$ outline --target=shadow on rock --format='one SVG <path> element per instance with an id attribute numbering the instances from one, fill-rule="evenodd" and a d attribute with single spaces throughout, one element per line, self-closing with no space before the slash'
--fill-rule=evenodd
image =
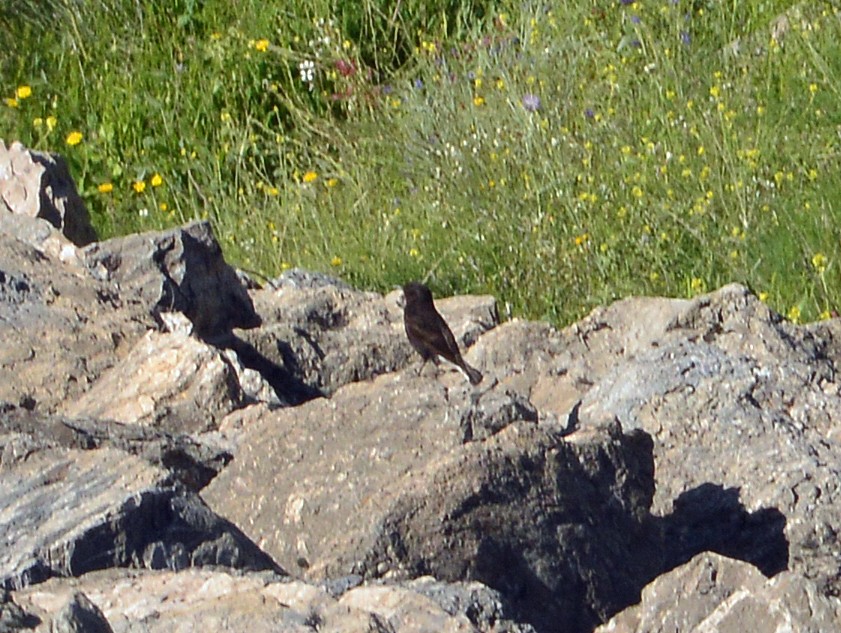
<path id="1" fill-rule="evenodd" d="M 231 333 L 208 342 L 222 349 L 229 349 L 235 352 L 244 366 L 259 373 L 274 390 L 281 402 L 291 406 L 296 406 L 313 399 L 325 396 L 320 390 L 304 382 L 295 376 L 295 372 L 288 369 L 276 363 L 264 355 L 251 344 Z M 282 349 L 283 344 L 279 342 L 278 347 Z"/>
<path id="2" fill-rule="evenodd" d="M 666 556 L 663 572 L 669 571 L 687 562 L 697 554 L 708 551 L 750 563 L 756 567 L 766 576 L 770 577 L 786 569 L 789 561 L 789 545 L 785 535 L 786 518 L 777 508 L 762 508 L 754 512 L 748 512 L 739 500 L 741 490 L 710 483 L 706 483 L 680 495 L 674 502 L 674 510 L 672 514 L 659 520 Z"/>

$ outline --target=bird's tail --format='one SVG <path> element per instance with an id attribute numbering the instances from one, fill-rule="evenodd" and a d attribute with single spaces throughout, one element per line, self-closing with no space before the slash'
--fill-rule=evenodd
<path id="1" fill-rule="evenodd" d="M 464 362 L 464 369 L 470 383 L 470 384 L 475 386 L 481 382 L 484 376 L 478 370 Z"/>

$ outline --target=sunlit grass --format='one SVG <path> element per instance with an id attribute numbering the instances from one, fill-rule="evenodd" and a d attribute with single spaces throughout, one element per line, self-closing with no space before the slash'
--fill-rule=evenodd
<path id="1" fill-rule="evenodd" d="M 6 138 L 65 155 L 103 237 L 208 218 L 233 263 L 271 276 L 293 265 L 329 271 L 363 287 L 384 290 L 410 278 L 427 279 L 437 292 L 490 292 L 500 297 L 504 312 L 566 323 L 596 306 L 630 294 L 693 296 L 735 280 L 748 285 L 777 310 L 797 321 L 827 317 L 839 308 L 839 109 L 841 25 L 830 3 L 649 1 L 451 4 L 405 2 L 399 15 L 381 11 L 370 1 L 353 4 L 313 3 L 175 3 L 163 13 L 154 3 L 111 2 L 116 10 L 81 13 L 84 5 L 66 0 L 53 4 L 74 17 L 71 29 L 56 32 L 29 16 L 10 25 L 38 42 L 2 59 L 0 126 Z"/>

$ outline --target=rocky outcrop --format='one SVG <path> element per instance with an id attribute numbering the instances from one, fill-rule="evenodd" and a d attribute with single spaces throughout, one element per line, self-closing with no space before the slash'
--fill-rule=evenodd
<path id="1" fill-rule="evenodd" d="M 46 630 L 89 626 L 118 631 L 212 630 L 568 631 L 722 630 L 793 623 L 808 631 L 810 612 L 821 630 L 841 630 L 835 596 L 841 591 L 836 533 L 841 532 L 838 359 L 841 355 L 841 321 L 800 327 L 784 322 L 743 287 L 733 285 L 692 300 L 631 298 L 600 309 L 565 330 L 519 320 L 500 324 L 492 297 L 460 297 L 436 302 L 470 361 L 486 378 L 474 389 L 454 369 L 421 367 L 403 333 L 399 294 L 363 293 L 327 276 L 292 270 L 263 287 L 227 266 L 206 223 L 77 247 L 53 224 L 25 213 L 0 213 L 0 582 L 0 622 Z M 5 191 L 19 191 L 18 171 L 6 169 Z"/>
<path id="2" fill-rule="evenodd" d="M 647 633 L 651 631 L 679 631 L 683 633 L 742 633 L 746 631 L 795 631 L 803 633 L 817 633 L 837 630 L 841 621 L 841 600 L 818 593 L 814 584 L 791 572 L 783 572 L 769 580 L 750 564 L 709 553 L 697 555 L 688 563 L 660 577 L 643 590 L 641 603 L 631 607 L 596 629 L 596 633 Z"/>
<path id="3" fill-rule="evenodd" d="M 270 574 L 241 573 L 235 574 L 219 570 L 194 569 L 181 572 L 135 570 L 117 573 L 113 570 L 91 573 L 77 579 L 52 580 L 16 593 L 19 609 L 46 627 L 56 615 L 80 593 L 99 607 L 115 633 L 142 631 L 149 633 L 174 633 L 178 631 L 229 631 L 310 633 L 387 630 L 397 633 L 414 631 L 457 632 L 493 631 L 497 633 L 533 633 L 531 626 L 514 623 L 508 618 L 498 594 L 478 583 L 442 583 L 426 576 L 401 585 L 391 584 L 361 585 L 358 578 L 322 585 L 315 585 Z"/>
<path id="4" fill-rule="evenodd" d="M 582 630 L 636 597 L 638 577 L 652 574 L 657 566 L 646 569 L 654 549 L 642 547 L 648 537 L 642 526 L 654 492 L 651 442 L 645 434 L 624 435 L 616 425 L 565 441 L 555 430 L 521 418 L 518 407 L 499 405 L 503 394 L 474 392 L 457 373 L 443 384 L 432 378 L 414 378 L 412 372 L 343 387 L 329 400 L 318 400 L 294 409 L 278 410 L 242 432 L 234 461 L 201 494 L 211 507 L 227 518 L 249 516 L 246 532 L 283 566 L 315 581 L 354 573 L 366 578 L 409 578 L 429 574 L 444 580 L 477 579 L 503 593 L 517 612 L 530 615 L 544 629 L 554 623 L 562 630 Z M 482 441 L 464 442 L 462 420 L 500 416 L 507 415 L 499 430 Z"/>
<path id="5" fill-rule="evenodd" d="M 221 564 L 254 569 L 278 569 L 276 565 L 234 526 L 214 515 L 195 494 L 182 492 L 172 483 L 168 472 L 143 460 L 112 449 L 86 451 L 54 449 L 40 452 L 0 472 L 0 529 L 4 536 L 4 546 L 0 552 L 0 584 L 7 589 L 18 588 L 42 581 L 53 576 L 72 576 L 103 568 L 136 565 L 157 569 L 178 569 L 201 564 Z"/>
<path id="6" fill-rule="evenodd" d="M 5 211 L 31 218 L 43 219 L 61 232 L 74 245 L 83 246 L 97 239 L 96 233 L 90 222 L 88 213 L 71 177 L 66 164 L 60 156 L 29 150 L 17 141 L 8 147 L 0 139 L 0 212 Z"/>

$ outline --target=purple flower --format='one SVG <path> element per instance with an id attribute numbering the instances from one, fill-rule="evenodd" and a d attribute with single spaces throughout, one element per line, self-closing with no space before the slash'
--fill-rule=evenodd
<path id="1" fill-rule="evenodd" d="M 595 118 L 595 114 L 594 112 L 591 108 L 587 108 L 584 113 L 586 118 L 591 119 Z"/>
<path id="2" fill-rule="evenodd" d="M 416 78 L 413 84 L 415 89 L 421 89 L 425 86 L 423 82 L 420 78 Z"/>
<path id="3" fill-rule="evenodd" d="M 640 24 L 641 22 L 640 16 L 634 15 L 631 18 L 631 22 L 634 24 Z"/>
<path id="4" fill-rule="evenodd" d="M 691 41 L 690 35 L 689 32 L 685 31 L 681 31 L 680 36 L 681 42 L 685 45 L 690 45 Z"/>
<path id="5" fill-rule="evenodd" d="M 541 108 L 541 101 L 540 97 L 532 93 L 526 93 L 522 98 L 522 104 L 525 110 L 529 112 L 535 112 Z"/>
<path id="6" fill-rule="evenodd" d="M 624 5 L 629 5 L 634 3 L 636 1 L 634 0 L 621 0 L 621 4 Z"/>

